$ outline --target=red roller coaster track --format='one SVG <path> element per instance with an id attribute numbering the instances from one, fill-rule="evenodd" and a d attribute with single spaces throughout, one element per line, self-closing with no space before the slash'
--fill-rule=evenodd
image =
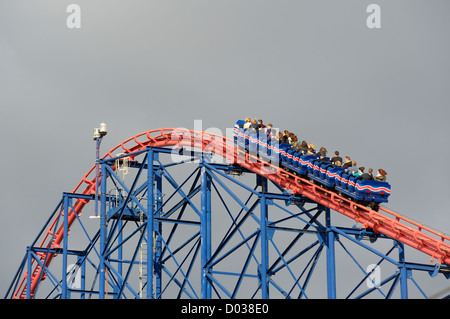
<path id="1" fill-rule="evenodd" d="M 252 157 L 235 148 L 233 139 L 207 132 L 166 128 L 144 132 L 124 141 L 109 151 L 103 158 L 113 158 L 112 153 L 118 151 L 127 154 L 143 150 L 147 147 L 194 147 L 221 156 L 231 163 L 236 163 L 247 169 L 264 176 L 283 187 L 293 192 L 307 197 L 314 201 L 342 214 L 378 232 L 431 256 L 431 262 L 435 259 L 440 263 L 450 265 L 450 237 L 443 233 L 439 232 L 382 207 L 377 211 L 355 203 L 335 193 L 298 176 Z M 63 239 L 64 231 L 62 225 L 56 232 L 52 231 L 58 219 L 56 217 L 50 226 L 39 247 L 52 249 L 59 248 Z M 76 193 L 85 187 L 81 194 L 90 195 L 95 194 L 95 169 L 95 165 L 86 174 L 72 192 Z M 41 266 L 35 261 L 31 276 L 30 296 L 33 297 L 39 281 L 45 279 L 45 275 Z M 89 200 L 78 200 L 69 213 L 68 220 L 69 227 L 80 214 Z M 27 282 L 28 274 L 25 273 L 14 295 L 15 299 L 23 299 L 27 297 Z M 38 255 L 42 264 L 47 267 L 57 254 L 41 252 Z"/>

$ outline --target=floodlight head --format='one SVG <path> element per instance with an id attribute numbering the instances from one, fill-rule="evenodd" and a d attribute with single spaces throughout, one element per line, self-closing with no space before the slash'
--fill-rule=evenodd
<path id="1" fill-rule="evenodd" d="M 95 128 L 93 131 L 93 139 L 96 140 L 101 137 L 100 133 L 99 128 Z"/>
<path id="2" fill-rule="evenodd" d="M 101 123 L 100 125 L 99 132 L 101 136 L 103 136 L 107 134 L 107 128 L 106 123 Z"/>

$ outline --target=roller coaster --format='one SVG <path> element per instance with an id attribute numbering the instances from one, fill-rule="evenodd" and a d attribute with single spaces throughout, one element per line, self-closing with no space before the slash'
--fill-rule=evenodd
<path id="1" fill-rule="evenodd" d="M 244 298 L 330 298 L 408 298 L 413 288 L 423 297 L 428 297 L 415 278 L 417 273 L 425 273 L 431 278 L 438 277 L 448 279 L 450 275 L 450 237 L 380 205 L 373 207 L 357 201 L 274 162 L 268 161 L 240 146 L 236 138 L 208 132 L 173 128 L 164 128 L 143 132 L 124 141 L 106 153 L 82 178 L 71 193 L 65 193 L 34 240 L 26 249 L 25 255 L 5 295 L 5 299 L 86 299 L 93 298 L 138 299 L 191 298 L 195 299 Z M 421 263 L 407 261 L 407 248 L 426 256 L 429 262 Z M 86 216 L 86 211 L 91 211 L 100 204 L 100 216 Z M 352 222 L 353 226 L 336 226 L 339 219 Z M 338 284 L 339 275 L 346 279 Z"/>

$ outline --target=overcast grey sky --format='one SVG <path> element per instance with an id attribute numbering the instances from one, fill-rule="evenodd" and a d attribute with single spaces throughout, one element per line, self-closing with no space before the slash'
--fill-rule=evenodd
<path id="1" fill-rule="evenodd" d="M 205 128 L 216 127 L 224 131 L 238 119 L 248 116 L 261 118 L 277 127 L 294 131 L 300 138 L 356 159 L 362 166 L 385 169 L 392 187 L 389 208 L 450 234 L 450 212 L 446 203 L 450 191 L 448 161 L 450 154 L 449 136 L 450 60 L 448 0 L 357 1 L 273 0 L 86 1 L 44 0 L 24 1 L 0 0 L 0 124 L 2 156 L 0 160 L 2 173 L 0 247 L 3 259 L 0 280 L 3 294 L 26 250 L 65 191 L 71 191 L 94 163 L 95 149 L 91 130 L 104 120 L 110 131 L 101 148 L 106 151 L 135 134 L 152 129 L 167 127 L 193 128 L 194 120 L 201 119 Z M 81 29 L 68 29 L 66 8 L 72 2 L 81 6 Z M 381 29 L 368 29 L 366 8 L 372 2 L 381 6 Z"/>

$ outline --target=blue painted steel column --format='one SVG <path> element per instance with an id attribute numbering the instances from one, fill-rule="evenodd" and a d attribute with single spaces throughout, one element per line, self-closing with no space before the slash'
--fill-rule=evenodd
<path id="1" fill-rule="evenodd" d="M 263 179 L 261 183 L 262 189 L 261 197 L 260 201 L 261 211 L 260 225 L 261 235 L 261 265 L 260 269 L 261 275 L 261 281 L 262 299 L 269 299 L 269 279 L 268 277 L 269 261 L 268 242 L 269 240 L 267 228 L 268 220 L 268 208 L 265 195 L 265 192 L 267 188 L 267 179 Z"/>
<path id="2" fill-rule="evenodd" d="M 117 255 L 118 260 L 122 261 L 123 259 L 123 233 L 121 230 L 118 235 L 118 242 L 119 248 L 116 250 L 118 250 Z M 114 295 L 119 298 L 118 292 L 119 293 L 120 288 L 124 283 L 123 279 L 119 278 L 117 278 L 118 282 L 118 284 L 114 285 L 114 292 L 118 294 Z M 122 277 L 123 273 L 123 263 L 119 262 L 117 266 L 117 271 Z M 123 220 L 119 220 L 117 221 L 118 225 L 118 229 L 122 229 L 123 225 Z"/>
<path id="3" fill-rule="evenodd" d="M 335 235 L 331 227 L 331 218 L 330 209 L 326 207 L 326 216 L 327 238 L 326 237 L 327 245 L 327 285 L 328 299 L 336 299 L 336 281 L 335 258 Z"/>
<path id="4" fill-rule="evenodd" d="M 207 191 L 206 202 L 206 211 L 207 217 L 206 215 L 207 229 L 208 246 L 207 251 L 207 261 L 208 263 L 211 258 L 211 254 L 212 232 L 211 211 L 211 179 L 209 175 L 205 173 L 206 177 L 206 183 L 207 183 L 206 187 Z M 212 298 L 212 288 L 210 283 L 209 280 L 207 284 L 208 289 L 207 291 L 208 293 L 207 298 L 210 299 Z M 209 273 L 211 271 L 211 267 L 208 266 L 207 272 Z"/>
<path id="5" fill-rule="evenodd" d="M 96 173 L 95 178 L 95 216 L 98 217 L 98 191 L 99 163 L 99 152 L 101 140 L 101 138 L 98 138 L 96 141 L 96 161 L 95 168 Z"/>
<path id="6" fill-rule="evenodd" d="M 264 194 L 262 194 L 260 203 L 261 209 L 261 220 L 260 218 L 261 238 L 261 279 L 262 299 L 269 299 L 268 276 L 267 272 L 269 268 L 268 263 L 268 243 L 267 220 L 267 210 L 266 199 Z"/>
<path id="7" fill-rule="evenodd" d="M 68 220 L 69 208 L 70 204 L 69 197 L 67 193 L 64 193 L 63 206 L 64 207 L 63 214 L 63 223 L 64 227 L 63 234 L 63 250 L 62 273 L 62 290 L 61 299 L 66 299 L 68 298 L 67 283 L 67 260 L 68 238 Z"/>
<path id="8" fill-rule="evenodd" d="M 201 169 L 201 230 L 200 228 L 201 236 L 201 260 L 202 268 L 201 291 L 202 299 L 211 299 L 211 285 L 207 277 L 209 270 L 206 266 L 211 256 L 211 182 L 204 165 Z"/>
<path id="9" fill-rule="evenodd" d="M 400 276 L 400 277 L 401 299 L 408 299 L 407 278 L 408 280 L 407 275 L 408 271 L 405 265 L 405 255 L 404 244 L 399 242 L 397 242 L 397 243 L 399 250 L 399 256 Z"/>
<path id="10" fill-rule="evenodd" d="M 147 191 L 148 195 L 147 206 L 147 294 L 146 292 L 147 298 L 154 299 L 153 290 L 153 282 L 154 260 L 153 248 L 154 244 L 154 202 L 155 204 L 154 195 L 154 181 L 155 177 L 154 170 L 154 156 L 153 149 L 149 148 L 147 154 Z"/>
<path id="11" fill-rule="evenodd" d="M 100 223 L 100 253 L 99 276 L 99 298 L 104 300 L 105 296 L 105 283 L 106 279 L 105 270 L 105 261 L 106 237 L 106 171 L 105 162 L 101 166 L 101 195 L 100 193 L 101 200 Z"/>
<path id="12" fill-rule="evenodd" d="M 31 299 L 31 287 L 32 281 L 31 283 L 32 269 L 32 258 L 31 247 L 27 247 L 27 281 L 26 298 L 27 300 Z"/>
<path id="13" fill-rule="evenodd" d="M 156 238 L 154 262 L 156 266 L 155 269 L 155 281 L 156 285 L 155 290 L 155 294 L 156 298 L 161 298 L 162 288 L 162 269 L 160 263 L 162 251 L 162 223 L 159 221 L 154 223 L 154 234 L 159 236 Z M 154 172 L 154 176 L 156 185 L 156 197 L 154 200 L 156 204 L 155 211 L 155 218 L 160 218 L 162 214 L 161 208 L 162 204 L 162 172 L 160 169 Z M 154 160 L 158 159 L 159 153 L 154 153 Z"/>
<path id="14" fill-rule="evenodd" d="M 86 287 L 85 283 L 86 279 L 86 260 L 83 260 L 85 261 L 81 263 L 81 290 L 84 291 L 85 291 Z M 81 299 L 85 299 L 85 293 L 81 293 L 80 297 Z M 81 257 L 78 258 L 81 259 Z"/>

